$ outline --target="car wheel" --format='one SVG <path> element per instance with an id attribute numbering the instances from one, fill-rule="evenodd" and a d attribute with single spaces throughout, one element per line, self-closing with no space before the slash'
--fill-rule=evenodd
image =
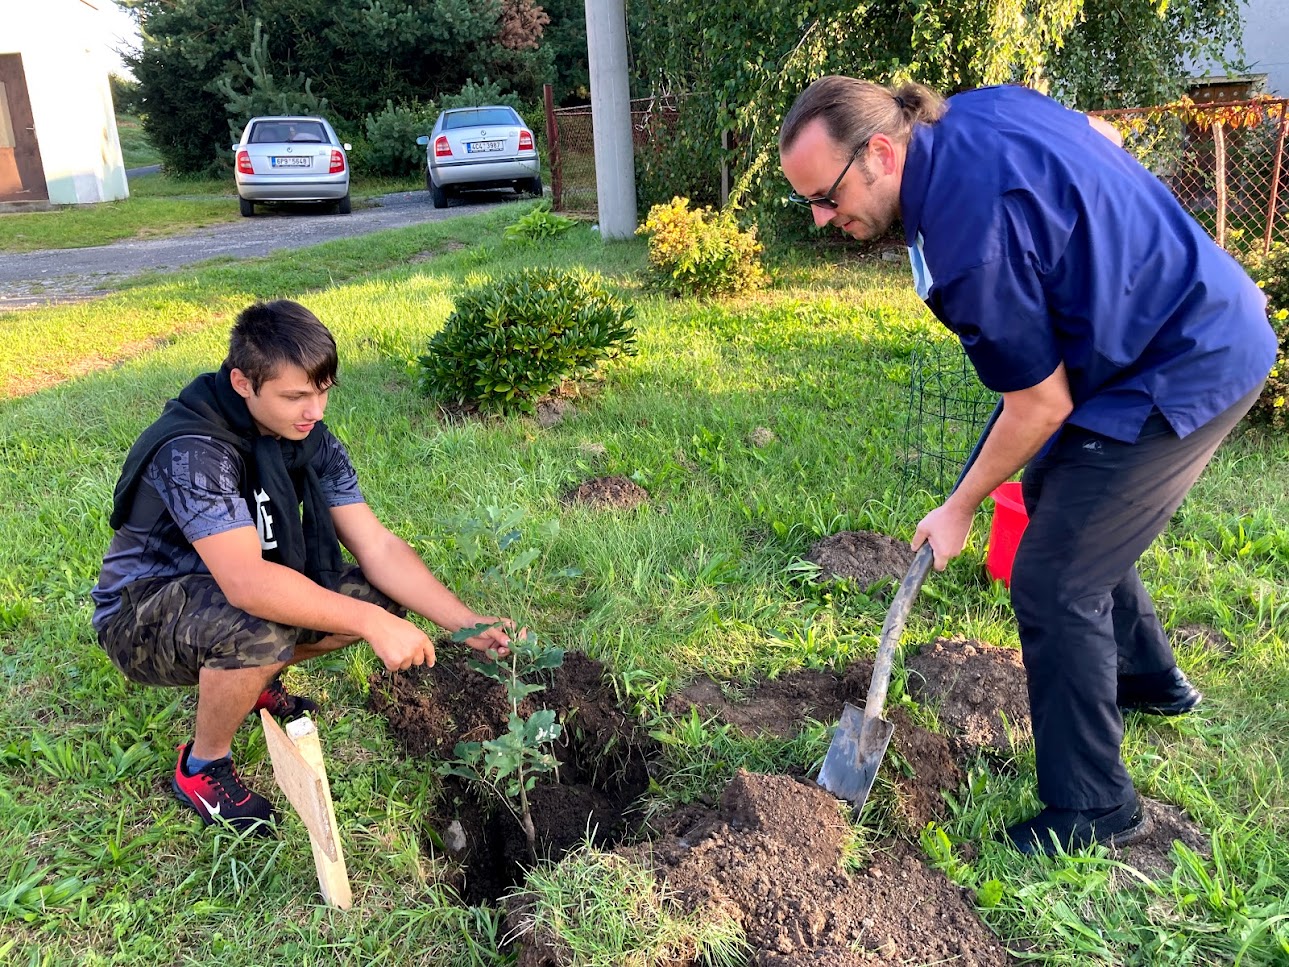
<path id="1" fill-rule="evenodd" d="M 441 209 L 447 207 L 447 194 L 444 187 L 435 183 L 430 179 L 429 189 L 433 206 L 437 209 Z"/>
<path id="2" fill-rule="evenodd" d="M 427 167 L 425 174 L 425 183 L 427 192 L 432 192 L 434 187 L 431 175 L 429 170 Z"/>
<path id="3" fill-rule="evenodd" d="M 543 184 L 540 174 L 535 176 L 530 180 L 528 189 L 530 193 L 537 197 L 541 197 L 543 194 Z"/>
<path id="4" fill-rule="evenodd" d="M 254 217 L 255 211 L 253 202 L 239 196 L 239 204 L 240 212 L 243 217 Z"/>
<path id="5" fill-rule="evenodd" d="M 338 214 L 347 215 L 351 213 L 352 209 L 351 197 L 348 191 L 345 196 L 336 204 L 336 211 Z"/>

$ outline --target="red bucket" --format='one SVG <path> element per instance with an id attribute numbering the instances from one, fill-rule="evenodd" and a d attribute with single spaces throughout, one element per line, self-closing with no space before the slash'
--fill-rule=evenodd
<path id="1" fill-rule="evenodd" d="M 1019 482 L 1007 482 L 996 488 L 990 495 L 995 502 L 985 567 L 992 580 L 1000 580 L 1009 587 L 1014 558 L 1028 521 Z"/>

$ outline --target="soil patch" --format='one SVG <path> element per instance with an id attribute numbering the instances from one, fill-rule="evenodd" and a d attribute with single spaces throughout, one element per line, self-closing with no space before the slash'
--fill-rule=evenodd
<path id="1" fill-rule="evenodd" d="M 862 708 L 871 679 L 872 662 L 864 660 L 852 664 L 843 677 L 819 670 L 799 670 L 727 694 L 719 683 L 705 677 L 669 697 L 664 707 L 671 714 L 683 715 L 696 708 L 704 718 L 713 717 L 749 736 L 766 735 L 787 739 L 797 735 L 810 719 L 836 724 L 846 702 Z M 947 811 L 942 792 L 959 790 L 964 777 L 953 756 L 949 740 L 916 724 L 903 708 L 888 705 L 884 715 L 896 726 L 890 747 L 899 761 L 885 763 L 882 774 L 895 785 L 897 816 L 914 833 L 930 821 L 943 819 Z"/>
<path id="2" fill-rule="evenodd" d="M 1176 864 L 1172 854 L 1172 845 L 1178 841 L 1207 859 L 1211 854 L 1208 836 L 1187 814 L 1175 806 L 1143 797 L 1142 802 L 1150 822 L 1150 830 L 1144 838 L 1111 853 L 1115 858 L 1150 878 L 1157 879 L 1170 875 Z"/>
<path id="3" fill-rule="evenodd" d="M 653 867 L 685 910 L 707 917 L 730 917 L 740 924 L 755 952 L 751 964 L 772 967 L 809 964 L 866 967 L 912 963 L 952 963 L 966 967 L 989 967 L 1014 963 L 1003 946 L 979 919 L 966 893 L 921 861 L 914 848 L 896 840 L 886 842 L 865 867 L 852 875 L 841 867 L 850 832 L 833 797 L 809 782 L 740 771 L 727 787 L 716 811 L 685 807 L 661 822 L 662 836 L 650 843 L 618 850 Z"/>
<path id="4" fill-rule="evenodd" d="M 540 856 L 557 858 L 589 836 L 600 846 L 616 843 L 631 824 L 630 809 L 648 785 L 647 761 L 657 744 L 619 708 L 612 688 L 604 682 L 604 667 L 582 653 L 570 652 L 542 691 L 530 696 L 519 709 L 525 719 L 540 707 L 555 709 L 564 731 L 553 751 L 560 764 L 557 778 L 546 777 L 529 792 Z M 445 647 L 436 666 L 395 673 L 384 672 L 372 679 L 369 702 L 373 710 L 385 716 L 394 735 L 410 756 L 451 760 L 457 741 L 488 741 L 506 732 L 510 709 L 503 686 L 470 668 L 464 651 L 453 654 Z M 516 820 L 494 797 L 481 798 L 476 788 L 450 778 L 432 824 L 429 848 L 446 850 L 464 870 L 455 885 L 470 902 L 491 902 L 522 878 L 522 868 L 531 863 L 526 840 Z"/>
<path id="5" fill-rule="evenodd" d="M 901 580 L 913 562 L 915 555 L 906 542 L 897 540 L 886 535 L 863 531 L 843 531 L 828 537 L 812 545 L 805 559 L 820 566 L 820 579 L 844 578 L 855 581 L 860 587 L 867 589 L 888 579 Z"/>
<path id="6" fill-rule="evenodd" d="M 994 750 L 1007 753 L 1017 746 L 1032 740 L 1025 669 L 1018 651 L 991 645 L 975 639 L 939 638 L 905 661 L 908 693 L 916 702 L 934 710 L 943 726 L 951 732 L 956 750 L 960 755 L 979 750 Z"/>
<path id="7" fill-rule="evenodd" d="M 564 504 L 587 507 L 595 509 L 631 509 L 647 502 L 649 493 L 629 478 L 618 476 L 596 477 L 585 481 L 564 494 L 561 499 Z"/>
<path id="8" fill-rule="evenodd" d="M 575 412 L 575 408 L 570 400 L 557 396 L 551 396 L 541 400 L 536 404 L 535 419 L 539 426 L 543 428 L 550 428 L 559 424 Z"/>
<path id="9" fill-rule="evenodd" d="M 1186 623 L 1176 627 L 1173 631 L 1171 637 L 1174 644 L 1179 647 L 1195 649 L 1223 657 L 1230 657 L 1234 652 L 1234 645 L 1222 632 L 1201 623 Z"/>

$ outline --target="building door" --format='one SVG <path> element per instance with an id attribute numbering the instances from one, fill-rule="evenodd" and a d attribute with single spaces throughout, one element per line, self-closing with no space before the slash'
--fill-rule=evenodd
<path id="1" fill-rule="evenodd" d="M 20 54 L 5 54 L 0 56 L 0 202 L 35 200 L 47 200 L 48 192 Z"/>

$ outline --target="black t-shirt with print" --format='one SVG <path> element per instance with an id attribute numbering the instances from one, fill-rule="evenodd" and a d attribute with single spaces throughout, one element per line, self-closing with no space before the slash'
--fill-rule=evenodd
<path id="1" fill-rule="evenodd" d="M 140 482 L 127 521 L 115 533 L 104 559 L 99 579 L 91 594 L 95 607 L 93 626 L 100 630 L 119 609 L 121 590 L 134 581 L 147 578 L 171 577 L 210 572 L 192 545 L 194 541 L 240 527 L 256 527 L 264 551 L 275 546 L 273 515 L 279 511 L 265 506 L 257 493 L 257 507 L 249 507 L 240 487 L 244 459 L 234 446 L 205 436 L 181 436 L 167 442 L 158 450 Z M 327 430 L 311 462 L 329 508 L 364 502 L 355 471 L 343 444 Z"/>

